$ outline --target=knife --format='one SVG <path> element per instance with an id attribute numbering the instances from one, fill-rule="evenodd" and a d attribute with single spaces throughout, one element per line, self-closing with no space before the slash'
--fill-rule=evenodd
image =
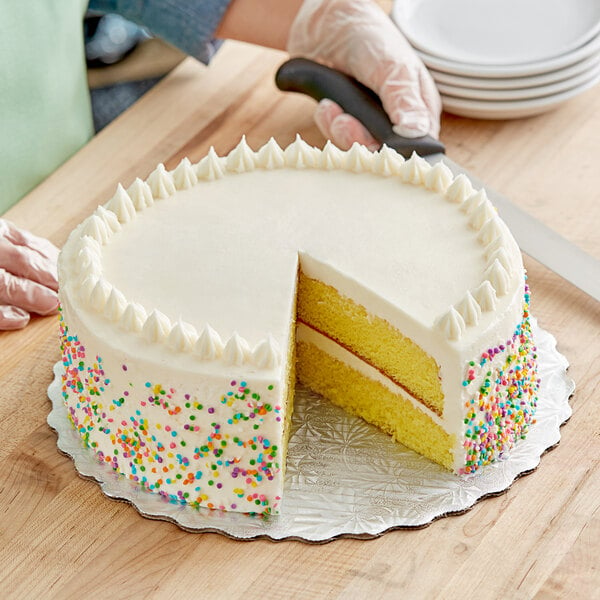
<path id="1" fill-rule="evenodd" d="M 352 115 L 362 122 L 377 141 L 394 149 L 408 159 L 414 150 L 432 164 L 443 159 L 454 175 L 465 174 L 477 188 L 485 187 L 479 179 L 471 175 L 463 168 L 446 157 L 444 145 L 430 136 L 411 139 L 402 137 L 393 131 L 393 126 L 382 106 L 380 99 L 374 92 L 351 77 L 328 67 L 304 58 L 293 58 L 281 65 L 275 76 L 276 85 L 282 90 L 304 93 L 319 101 L 325 98 L 331 99 L 341 106 L 345 112 Z M 487 195 L 497 208 L 500 215 L 509 227 L 521 250 L 600 302 L 600 262 L 518 207 L 500 194 L 486 187 Z"/>

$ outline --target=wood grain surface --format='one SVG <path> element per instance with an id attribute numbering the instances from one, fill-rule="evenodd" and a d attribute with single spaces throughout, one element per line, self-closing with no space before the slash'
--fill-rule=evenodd
<path id="1" fill-rule="evenodd" d="M 517 481 L 505 494 L 481 502 L 465 515 L 444 518 L 421 530 L 394 531 L 372 541 L 340 540 L 324 545 L 265 541 L 239 542 L 214 534 L 189 534 L 168 523 L 143 519 L 131 506 L 107 499 L 95 483 L 79 478 L 70 459 L 58 454 L 55 433 L 45 424 L 50 405 L 46 392 L 59 353 L 56 318 L 36 319 L 24 330 L 0 335 L 0 596 L 12 598 L 379 598 L 600 598 L 600 419 L 600 304 L 526 256 L 533 297 L 531 310 L 543 327 L 556 335 L 559 350 L 567 356 L 577 389 L 572 399 L 573 417 L 563 428 L 561 445 L 544 457 L 538 471 Z M 220 154 L 228 152 L 244 133 L 254 149 L 272 137 L 285 146 L 299 133 L 310 143 L 320 146 L 325 142 L 312 122 L 313 102 L 307 98 L 279 93 L 273 83 L 274 72 L 286 55 L 228 42 L 208 69 L 188 59 L 5 216 L 61 245 L 72 228 L 113 192 L 118 181 L 128 185 L 137 176 L 146 177 L 160 161 L 172 169 L 185 154 L 196 161 L 213 145 Z M 451 158 L 587 251 L 600 259 L 600 87 L 596 87 L 552 112 L 524 120 L 488 122 L 443 115 L 442 137 Z"/>

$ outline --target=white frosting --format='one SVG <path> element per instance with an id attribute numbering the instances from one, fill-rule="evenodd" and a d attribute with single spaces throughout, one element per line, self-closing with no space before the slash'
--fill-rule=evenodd
<path id="1" fill-rule="evenodd" d="M 114 213 L 117 217 L 120 223 L 127 223 L 136 217 L 136 209 L 131 199 L 121 184 L 118 184 L 116 193 L 106 205 L 106 208 Z"/>
<path id="2" fill-rule="evenodd" d="M 495 211 L 489 200 L 484 200 L 476 207 L 468 221 L 470 226 L 477 231 L 481 230 L 484 224 L 496 215 Z"/>
<path id="3" fill-rule="evenodd" d="M 445 336 L 448 340 L 453 341 L 459 340 L 465 331 L 466 328 L 465 321 L 459 312 L 453 307 L 451 307 L 446 314 L 445 314 L 437 321 L 436 326 Z"/>
<path id="4" fill-rule="evenodd" d="M 482 314 L 481 308 L 470 292 L 468 290 L 465 297 L 456 307 L 456 310 L 462 317 L 467 326 L 475 326 L 478 324 Z"/>
<path id="5" fill-rule="evenodd" d="M 365 146 L 362 145 L 355 142 L 347 152 L 345 158 L 345 168 L 350 171 L 357 173 L 360 173 L 370 169 L 372 164 L 372 155 Z"/>
<path id="6" fill-rule="evenodd" d="M 196 341 L 198 336 L 195 329 L 192 325 L 183 322 L 180 320 L 174 324 L 167 339 L 167 345 L 172 349 L 179 352 L 186 352 L 191 351 Z"/>
<path id="7" fill-rule="evenodd" d="M 260 168 L 269 169 L 282 168 L 285 163 L 284 152 L 272 136 L 267 143 L 258 150 L 256 158 L 256 163 Z"/>
<path id="8" fill-rule="evenodd" d="M 150 187 L 148 184 L 138 177 L 128 189 L 127 192 L 136 210 L 140 211 L 147 207 L 152 206 L 154 201 Z"/>
<path id="9" fill-rule="evenodd" d="M 121 226 L 118 220 L 116 215 L 111 211 L 107 210 L 102 206 L 98 206 L 94 214 L 102 220 L 107 228 L 111 233 L 115 233 L 121 230 Z"/>
<path id="10" fill-rule="evenodd" d="M 387 176 L 399 175 L 401 166 L 404 162 L 404 158 L 398 153 L 384 144 L 373 160 L 373 171 L 380 175 Z"/>
<path id="11" fill-rule="evenodd" d="M 473 296 L 483 311 L 486 312 L 494 311 L 498 305 L 497 300 L 496 291 L 490 281 L 486 280 L 474 291 Z"/>
<path id="12" fill-rule="evenodd" d="M 453 181 L 453 175 L 450 169 L 441 161 L 435 164 L 424 176 L 424 183 L 427 188 L 436 192 L 445 193 Z"/>
<path id="13" fill-rule="evenodd" d="M 91 292 L 89 300 L 90 306 L 95 310 L 99 312 L 103 310 L 110 294 L 112 289 L 111 285 L 104 279 L 100 278 L 96 283 Z"/>
<path id="14" fill-rule="evenodd" d="M 256 165 L 256 158 L 255 153 L 251 150 L 246 141 L 245 136 L 243 136 L 239 144 L 227 155 L 226 164 L 227 170 L 232 172 L 241 173 L 253 170 Z"/>
<path id="15" fill-rule="evenodd" d="M 421 185 L 424 181 L 425 176 L 431 167 L 424 159 L 413 152 L 410 158 L 407 160 L 400 166 L 399 171 L 400 176 L 404 182 L 413 184 L 414 185 Z"/>
<path id="16" fill-rule="evenodd" d="M 111 236 L 111 231 L 102 218 L 93 213 L 83 224 L 82 234 L 90 237 L 102 244 L 105 244 Z"/>
<path id="17" fill-rule="evenodd" d="M 223 358 L 225 363 L 229 365 L 242 365 L 247 361 L 250 356 L 250 349 L 247 341 L 236 332 L 235 331 L 231 337 L 225 345 L 223 352 Z"/>
<path id="18" fill-rule="evenodd" d="M 339 149 L 328 140 L 325 145 L 320 155 L 318 164 L 319 168 L 328 170 L 341 168 L 344 163 L 344 152 Z"/>
<path id="19" fill-rule="evenodd" d="M 473 188 L 469 179 L 463 174 L 459 174 L 450 185 L 446 191 L 446 199 L 453 203 L 460 204 L 464 202 L 473 192 Z"/>
<path id="20" fill-rule="evenodd" d="M 142 328 L 143 337 L 150 342 L 160 342 L 165 341 L 171 330 L 171 324 L 167 316 L 155 308 L 151 313 L 146 320 Z"/>
<path id="21" fill-rule="evenodd" d="M 147 317 L 145 309 L 137 303 L 132 302 L 127 305 L 119 322 L 120 328 L 128 332 L 135 333 L 140 333 L 146 321 Z"/>
<path id="22" fill-rule="evenodd" d="M 173 177 L 165 168 L 164 164 L 160 163 L 154 171 L 148 176 L 147 183 L 151 190 L 154 199 L 165 199 L 171 196 L 175 193 L 176 189 Z"/>
<path id="23" fill-rule="evenodd" d="M 271 334 L 266 339 L 260 342 L 257 345 L 252 354 L 253 363 L 260 369 L 271 369 L 277 367 L 280 359 L 280 350 L 276 341 Z"/>
<path id="24" fill-rule="evenodd" d="M 210 325 L 206 324 L 202 330 L 195 345 L 194 350 L 195 354 L 202 360 L 214 360 L 222 356 L 224 345 L 219 335 Z"/>
<path id="25" fill-rule="evenodd" d="M 197 183 L 198 179 L 195 171 L 187 157 L 185 156 L 173 172 L 173 181 L 177 190 L 189 189 Z"/>
<path id="26" fill-rule="evenodd" d="M 223 177 L 225 172 L 224 165 L 225 159 L 223 159 L 217 155 L 213 147 L 211 146 L 206 157 L 203 158 L 198 164 L 196 170 L 197 178 L 210 181 Z"/>
<path id="27" fill-rule="evenodd" d="M 315 148 L 306 143 L 299 135 L 297 135 L 295 141 L 284 150 L 284 156 L 287 166 L 297 169 L 310 168 L 317 166 L 320 152 Z"/>
<path id="28" fill-rule="evenodd" d="M 104 307 L 104 314 L 110 321 L 117 322 L 121 319 L 127 307 L 127 301 L 123 294 L 120 291 L 113 287 L 111 290 Z"/>

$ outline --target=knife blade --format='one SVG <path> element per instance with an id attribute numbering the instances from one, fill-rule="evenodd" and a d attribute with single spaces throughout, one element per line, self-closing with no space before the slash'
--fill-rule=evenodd
<path id="1" fill-rule="evenodd" d="M 433 165 L 442 159 L 455 175 L 465 174 L 477 188 L 485 187 L 488 196 L 496 207 L 502 219 L 507 223 L 521 250 L 595 299 L 600 302 L 600 262 L 497 192 L 491 190 L 462 167 L 446 157 L 444 145 L 430 136 L 415 138 L 405 138 L 396 134 L 378 96 L 371 90 L 350 76 L 310 60 L 302 58 L 292 58 L 280 66 L 275 77 L 276 85 L 283 91 L 292 91 L 306 94 L 318 101 L 328 98 L 340 105 L 344 111 L 360 120 L 377 141 L 394 149 L 407 158 L 415 151 Z"/>

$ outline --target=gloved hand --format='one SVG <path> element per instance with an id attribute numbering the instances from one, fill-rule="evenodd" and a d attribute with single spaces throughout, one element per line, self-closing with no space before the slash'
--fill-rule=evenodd
<path id="1" fill-rule="evenodd" d="M 440 96 L 429 73 L 408 42 L 379 6 L 372 0 L 305 0 L 291 27 L 287 48 L 290 55 L 310 58 L 351 75 L 377 93 L 398 134 L 412 138 L 429 134 L 437 139 L 439 133 L 441 106 Z M 315 120 L 322 133 L 343 149 L 348 149 L 355 140 L 373 149 L 380 147 L 359 121 L 347 114 L 331 100 L 321 100 L 315 115 Z"/>
<path id="2" fill-rule="evenodd" d="M 57 269 L 58 250 L 51 242 L 20 229 L 4 219 L 0 219 L 0 330 L 9 330 L 23 328 L 29 321 L 30 313 L 48 315 L 57 312 L 58 304 L 58 297 L 56 292 L 58 288 Z"/>

